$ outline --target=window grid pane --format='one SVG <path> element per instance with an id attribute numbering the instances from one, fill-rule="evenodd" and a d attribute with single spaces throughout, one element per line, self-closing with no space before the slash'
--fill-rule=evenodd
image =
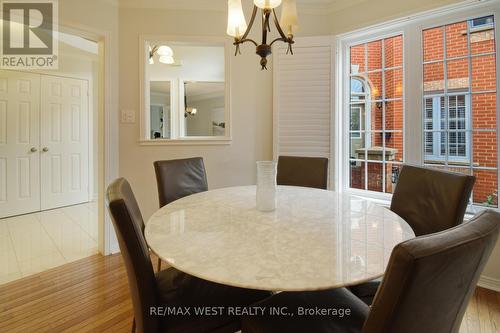
<path id="1" fill-rule="evenodd" d="M 489 16 L 428 29 L 422 32 L 423 39 L 424 105 L 423 116 L 425 165 L 439 167 L 449 170 L 473 174 L 477 177 L 472 200 L 474 204 L 498 207 L 497 192 L 498 187 L 497 170 L 498 153 L 497 151 L 496 86 L 495 26 L 493 22 L 493 16 Z"/>
<path id="2" fill-rule="evenodd" d="M 350 119 L 350 187 L 365 190 L 393 193 L 393 182 L 397 181 L 398 169 L 395 165 L 399 165 L 404 162 L 404 139 L 403 126 L 404 122 L 403 59 L 403 35 L 381 39 L 350 47 L 350 77 L 351 83 L 350 102 L 351 106 Z M 360 90 L 365 92 L 363 98 L 358 97 Z M 353 112 L 354 107 L 360 110 Z"/>

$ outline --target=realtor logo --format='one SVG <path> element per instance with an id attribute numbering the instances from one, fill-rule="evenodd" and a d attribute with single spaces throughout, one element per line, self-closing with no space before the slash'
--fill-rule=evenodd
<path id="1" fill-rule="evenodd" d="M 1 2 L 2 16 L 1 34 L 2 38 L 1 57 L 0 67 L 11 69 L 57 69 L 58 65 L 57 57 L 58 45 L 56 37 L 57 29 L 57 17 L 58 11 L 57 0 L 27 0 L 30 2 L 22 1 L 6 0 Z"/>

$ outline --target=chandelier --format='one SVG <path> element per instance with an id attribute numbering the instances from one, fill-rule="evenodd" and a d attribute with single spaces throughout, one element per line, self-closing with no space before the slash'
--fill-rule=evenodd
<path id="1" fill-rule="evenodd" d="M 235 55 L 241 54 L 240 45 L 249 42 L 253 43 L 256 47 L 256 52 L 261 58 L 261 62 L 262 70 L 267 69 L 267 57 L 272 54 L 272 45 L 277 42 L 283 42 L 288 44 L 287 54 L 293 54 L 292 46 L 294 43 L 294 34 L 298 29 L 298 18 L 296 0 L 254 0 L 254 6 L 252 16 L 248 27 L 242 8 L 241 0 L 228 0 L 228 21 L 227 34 L 235 38 L 234 44 L 236 48 Z M 262 30 L 262 42 L 260 45 L 255 41 L 248 37 L 257 16 L 259 9 L 261 10 Z M 269 42 L 267 33 L 271 32 L 271 19 L 272 19 L 280 36 Z M 283 3 L 281 15 L 281 20 L 278 20 L 275 9 Z"/>

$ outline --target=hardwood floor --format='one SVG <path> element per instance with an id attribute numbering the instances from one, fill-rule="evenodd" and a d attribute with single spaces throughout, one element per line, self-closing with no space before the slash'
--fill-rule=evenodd
<path id="1" fill-rule="evenodd" d="M 132 310 L 125 269 L 120 255 L 106 257 L 94 256 L 0 286 L 0 332 L 130 332 L 132 317 Z M 460 332 L 475 333 L 487 333 L 500 332 L 500 294 L 486 289 L 478 288 L 475 293 L 467 310 Z M 154 258 L 152 263 L 157 264 Z"/>

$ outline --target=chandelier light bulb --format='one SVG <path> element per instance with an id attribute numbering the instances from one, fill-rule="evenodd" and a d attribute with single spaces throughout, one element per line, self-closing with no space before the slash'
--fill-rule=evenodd
<path id="1" fill-rule="evenodd" d="M 242 7 L 241 0 L 228 0 L 228 19 L 227 34 L 235 38 L 240 38 L 245 32 L 247 28 L 247 24 Z"/>
<path id="2" fill-rule="evenodd" d="M 281 16 L 280 24 L 284 31 L 288 36 L 292 35 L 299 30 L 298 17 L 297 7 L 296 0 L 283 0 L 283 6 Z"/>

